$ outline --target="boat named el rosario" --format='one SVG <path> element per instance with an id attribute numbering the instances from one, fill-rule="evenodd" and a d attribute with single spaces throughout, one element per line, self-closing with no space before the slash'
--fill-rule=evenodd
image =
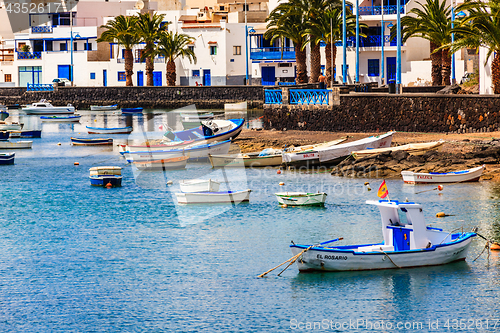
<path id="1" fill-rule="evenodd" d="M 477 234 L 473 232 L 465 232 L 455 233 L 443 231 L 442 229 L 430 227 L 426 225 L 421 205 L 413 202 L 400 202 L 393 200 L 366 201 L 366 203 L 379 207 L 381 215 L 382 229 L 384 243 L 341 246 L 332 246 L 331 244 L 339 239 L 328 241 L 314 245 L 302 245 L 294 244 L 290 246 L 292 252 L 297 258 L 298 271 L 316 270 L 321 271 L 347 271 L 402 268 L 437 265 L 445 264 L 466 259 L 472 238 Z M 399 211 L 402 213 L 400 218 Z"/>

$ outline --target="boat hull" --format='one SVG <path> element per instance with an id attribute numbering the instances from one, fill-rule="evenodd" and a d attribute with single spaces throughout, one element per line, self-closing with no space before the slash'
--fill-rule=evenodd
<path id="1" fill-rule="evenodd" d="M 123 151 L 137 152 L 138 151 L 157 151 L 177 149 L 187 148 L 196 145 L 204 144 L 204 142 L 197 142 L 193 140 L 188 141 L 180 141 L 178 142 L 174 141 L 169 144 L 164 144 L 142 145 L 120 145 L 120 150 Z"/>
<path id="2" fill-rule="evenodd" d="M 0 149 L 31 149 L 33 141 L 18 141 L 14 142 L 8 141 L 0 141 Z"/>
<path id="3" fill-rule="evenodd" d="M 37 115 L 50 114 L 72 114 L 75 112 L 75 108 L 72 106 L 63 106 L 65 107 L 60 107 L 40 108 L 33 108 L 29 107 L 21 109 L 27 114 Z"/>
<path id="4" fill-rule="evenodd" d="M 244 202 L 249 202 L 249 199 L 251 190 L 243 190 L 245 191 L 223 192 L 216 192 L 194 193 L 175 193 L 179 204 L 205 204 L 228 203 L 232 203 L 236 204 Z"/>
<path id="5" fill-rule="evenodd" d="M 485 165 L 479 167 L 471 169 L 458 171 L 454 172 L 444 173 L 416 173 L 409 171 L 401 171 L 404 183 L 411 184 L 439 183 L 449 183 L 468 182 L 472 182 L 479 181 L 481 175 L 485 168 Z"/>
<path id="6" fill-rule="evenodd" d="M 217 141 L 231 140 L 236 138 L 241 132 L 243 128 L 244 119 L 233 119 L 231 120 L 212 120 L 212 122 L 216 124 L 220 130 L 216 133 L 212 135 L 208 136 L 203 135 L 200 129 L 196 128 L 191 129 L 182 131 L 174 132 L 174 133 L 180 140 L 187 141 L 191 140 L 200 141 L 204 140 L 209 143 Z"/>
<path id="7" fill-rule="evenodd" d="M 0 131 L 20 131 L 22 128 L 21 124 L 15 123 L 11 124 L 0 124 Z"/>
<path id="8" fill-rule="evenodd" d="M 109 111 L 116 110 L 118 107 L 118 105 L 101 106 L 95 105 L 93 105 L 90 107 L 91 111 Z"/>
<path id="9" fill-rule="evenodd" d="M 394 147 L 390 147 L 375 149 L 371 149 L 356 151 L 352 152 L 353 157 L 356 159 L 373 156 L 382 153 L 386 152 L 405 151 L 412 155 L 422 155 L 429 151 L 441 151 L 443 144 L 444 146 L 445 141 L 441 140 L 435 142 L 425 143 L 409 144 L 401 146 Z"/>
<path id="10" fill-rule="evenodd" d="M 88 130 L 88 134 L 128 134 L 132 132 L 133 128 L 129 126 L 130 127 L 114 128 L 102 128 L 86 126 L 87 130 Z"/>
<path id="11" fill-rule="evenodd" d="M 291 206 L 324 206 L 326 200 L 327 194 L 325 193 L 312 193 L 290 192 L 282 192 L 278 193 L 275 193 L 277 199 L 280 204 L 285 204 Z"/>
<path id="12" fill-rule="evenodd" d="M 180 190 L 185 193 L 208 192 L 219 192 L 220 183 L 210 179 L 206 180 L 202 179 L 194 179 L 192 180 L 184 180 L 180 182 Z"/>
<path id="13" fill-rule="evenodd" d="M 159 170 L 164 170 L 183 169 L 185 168 L 189 157 L 185 156 L 180 157 L 167 159 L 158 160 L 142 162 L 132 162 L 139 170 L 152 170 L 150 171 Z"/>
<path id="14" fill-rule="evenodd" d="M 42 116 L 39 118 L 43 121 L 41 122 L 79 122 L 81 116 L 67 116 L 69 117 L 61 116 L 51 116 L 53 117 L 46 116 Z"/>
<path id="15" fill-rule="evenodd" d="M 15 154 L 16 153 L 0 153 L 0 165 L 10 165 L 14 164 Z"/>
<path id="16" fill-rule="evenodd" d="M 124 114 L 135 114 L 144 112 L 142 107 L 138 107 L 136 108 L 122 108 L 121 111 Z"/>
<path id="17" fill-rule="evenodd" d="M 258 156 L 258 154 L 253 155 L 247 154 L 236 154 L 234 155 L 209 155 L 210 162 L 213 167 L 258 167 L 277 166 L 281 165 L 282 161 L 282 156 L 281 154 L 265 156 Z"/>
<path id="18" fill-rule="evenodd" d="M 314 247 L 302 254 L 297 261 L 299 271 L 347 271 L 370 270 L 402 268 L 441 265 L 465 259 L 467 255 L 472 238 L 476 234 L 470 233 L 460 241 L 437 245 L 427 249 L 400 251 L 359 252 L 352 249 L 346 249 L 324 248 Z M 290 245 L 293 255 L 296 255 L 309 246 L 306 245 Z"/>
<path id="19" fill-rule="evenodd" d="M 41 134 L 42 130 L 20 130 L 18 131 L 10 131 L 10 137 L 13 138 L 41 138 Z"/>
<path id="20" fill-rule="evenodd" d="M 93 145 L 112 145 L 113 143 L 113 139 L 111 138 L 101 138 L 93 139 L 75 138 L 71 137 L 71 141 L 73 145 L 82 145 L 86 146 Z"/>
<path id="21" fill-rule="evenodd" d="M 110 186 L 106 184 L 111 184 L 111 187 L 120 187 L 122 183 L 122 176 L 114 175 L 91 175 L 93 176 L 89 176 L 90 182 L 92 186 L 96 186 L 105 187 Z"/>
<path id="22" fill-rule="evenodd" d="M 247 100 L 243 102 L 233 103 L 228 103 L 224 104 L 224 110 L 227 111 L 243 111 L 247 110 L 248 106 Z"/>

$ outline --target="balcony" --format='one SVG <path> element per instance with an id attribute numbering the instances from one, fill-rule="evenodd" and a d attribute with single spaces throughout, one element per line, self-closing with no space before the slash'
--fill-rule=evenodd
<path id="1" fill-rule="evenodd" d="M 380 35 L 376 35 L 374 36 L 360 37 L 360 47 L 381 47 L 382 45 L 381 40 L 381 36 Z M 384 46 L 397 46 L 397 42 L 396 38 L 390 39 L 390 35 L 385 35 L 384 38 Z M 352 36 L 347 38 L 347 46 L 350 47 L 355 47 L 356 45 L 356 37 Z M 342 46 L 342 42 L 339 42 L 341 43 L 340 44 L 336 46 Z"/>
<path id="2" fill-rule="evenodd" d="M 155 57 L 154 59 L 154 63 L 165 63 L 165 57 Z M 134 63 L 144 63 L 146 62 L 145 58 L 142 62 L 140 58 L 134 57 Z M 123 58 L 117 58 L 117 63 L 125 63 L 125 59 Z"/>
<path id="3" fill-rule="evenodd" d="M 360 6 L 359 9 L 359 15 L 381 15 L 382 11 L 382 6 Z M 384 11 L 384 15 L 398 14 L 397 13 L 397 5 L 388 5 L 383 7 Z M 400 10 L 401 14 L 405 14 L 405 5 L 401 5 L 401 9 Z"/>
<path id="4" fill-rule="evenodd" d="M 294 47 L 283 47 L 285 48 L 277 47 L 265 47 L 263 48 L 250 48 L 250 59 L 255 60 L 278 60 L 282 59 L 287 60 L 295 60 L 295 54 Z"/>
<path id="5" fill-rule="evenodd" d="M 41 52 L 17 52 L 17 59 L 21 60 L 34 59 L 41 59 Z"/>
<path id="6" fill-rule="evenodd" d="M 52 33 L 53 31 L 53 27 L 51 26 L 32 26 L 31 29 L 31 33 Z"/>

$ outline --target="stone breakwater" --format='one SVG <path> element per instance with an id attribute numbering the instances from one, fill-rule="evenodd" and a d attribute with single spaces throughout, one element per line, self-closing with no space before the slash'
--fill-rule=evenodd
<path id="1" fill-rule="evenodd" d="M 264 129 L 321 131 L 344 132 L 380 132 L 392 130 L 411 132 L 472 133 L 497 131 L 500 127 L 500 97 L 494 96 L 417 94 L 392 95 L 383 94 L 353 94 L 340 96 L 340 105 L 329 106 L 315 105 L 264 105 Z"/>
<path id="2" fill-rule="evenodd" d="M 56 92 L 27 92 L 25 88 L 0 88 L 0 103 L 7 104 L 28 104 L 44 99 L 50 100 L 56 106 L 71 104 L 80 109 L 87 109 L 92 105 L 104 105 L 117 104 L 121 107 L 135 107 L 154 108 L 173 109 L 195 104 L 198 109 L 223 109 L 225 104 L 247 101 L 249 109 L 258 108 L 262 109 L 264 96 L 262 87 L 254 86 L 218 86 L 186 87 L 59 87 Z"/>
<path id="3" fill-rule="evenodd" d="M 494 171 L 500 162 L 500 142 L 497 138 L 492 140 L 476 143 L 469 152 L 447 153 L 433 151 L 429 151 L 422 155 L 411 155 L 407 152 L 401 151 L 387 152 L 355 160 L 351 157 L 343 161 L 332 170 L 332 175 L 348 177 L 371 178 L 399 178 L 402 171 L 406 170 L 416 172 L 447 172 L 461 170 L 483 165 L 491 166 L 492 168 L 487 167 L 487 171 Z M 481 179 L 488 179 L 492 176 L 485 175 Z"/>

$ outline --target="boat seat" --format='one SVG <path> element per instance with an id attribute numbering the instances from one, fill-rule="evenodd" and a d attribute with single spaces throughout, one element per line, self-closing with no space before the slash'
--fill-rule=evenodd
<path id="1" fill-rule="evenodd" d="M 394 246 L 388 245 L 372 245 L 368 246 L 358 247 L 357 252 L 387 252 L 394 251 Z"/>

